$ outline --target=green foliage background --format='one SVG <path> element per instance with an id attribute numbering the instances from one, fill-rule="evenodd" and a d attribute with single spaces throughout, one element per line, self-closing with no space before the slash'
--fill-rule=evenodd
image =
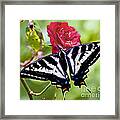
<path id="1" fill-rule="evenodd" d="M 51 22 L 56 22 L 54 21 L 63 22 L 68 22 L 69 25 L 74 27 L 79 33 L 81 36 L 81 43 L 88 43 L 93 42 L 100 41 L 100 21 L 98 20 L 34 20 L 35 24 L 35 27 L 36 31 L 42 32 L 44 41 L 43 50 L 42 48 L 43 55 L 47 55 L 51 53 L 50 38 L 48 37 L 47 30 L 47 25 Z M 88 76 L 85 81 L 87 85 L 87 86 L 91 91 L 93 93 L 88 92 L 85 86 L 81 86 L 81 88 L 79 88 L 73 84 L 69 92 L 66 93 L 65 99 L 68 100 L 99 100 L 100 98 L 100 58 L 96 63 L 89 68 L 90 70 L 91 71 L 87 74 Z M 28 45 L 33 48 L 34 48 L 35 51 L 37 51 L 39 47 L 38 47 L 40 40 L 39 42 L 39 38 L 36 33 L 32 36 L 32 38 L 28 40 L 26 37 L 28 22 L 30 21 L 26 20 L 22 20 L 20 23 L 20 62 L 22 63 L 32 58 L 32 53 L 30 49 L 26 46 Z M 62 94 L 61 89 L 56 88 L 56 87 L 51 85 L 42 95 L 38 96 L 33 96 L 34 100 L 61 100 L 63 99 L 63 95 Z M 49 81 L 41 81 L 30 79 L 26 79 L 27 84 L 28 84 L 32 91 L 37 92 L 41 92 L 49 83 Z M 20 81 L 20 99 L 23 100 L 29 100 L 28 94 L 27 93 L 24 87 Z M 35 42 L 30 42 L 33 40 Z"/>

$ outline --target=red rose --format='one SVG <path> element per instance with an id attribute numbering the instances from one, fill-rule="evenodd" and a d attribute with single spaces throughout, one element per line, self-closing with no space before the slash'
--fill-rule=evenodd
<path id="1" fill-rule="evenodd" d="M 65 50 L 66 50 L 72 47 L 80 45 L 80 34 L 76 31 L 74 27 L 70 26 L 69 27 L 67 22 L 51 22 L 50 25 L 47 26 L 47 28 L 48 36 L 50 37 L 50 41 L 52 45 L 52 53 L 56 53 L 60 51 L 59 50 L 57 46 L 57 45 L 61 47 Z"/>

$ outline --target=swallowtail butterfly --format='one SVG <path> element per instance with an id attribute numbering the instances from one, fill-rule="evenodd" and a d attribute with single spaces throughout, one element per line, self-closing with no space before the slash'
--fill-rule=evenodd
<path id="1" fill-rule="evenodd" d="M 70 91 L 69 90 L 71 86 L 70 83 L 71 79 L 73 81 L 75 86 L 77 86 L 81 87 L 81 85 L 86 85 L 84 80 L 87 78 L 87 75 L 86 75 L 89 71 L 89 66 L 90 66 L 96 62 L 96 61 L 100 56 L 100 46 L 98 42 L 94 42 L 92 43 L 86 44 L 82 44 L 78 46 L 76 46 L 65 51 L 62 49 L 60 49 L 60 52 L 56 54 L 53 54 L 49 55 L 37 60 L 23 68 L 20 73 L 21 78 L 30 78 L 38 80 L 42 80 L 47 81 L 45 80 L 50 80 L 52 85 L 56 85 L 56 86 L 61 88 L 63 93 L 66 91 Z"/>

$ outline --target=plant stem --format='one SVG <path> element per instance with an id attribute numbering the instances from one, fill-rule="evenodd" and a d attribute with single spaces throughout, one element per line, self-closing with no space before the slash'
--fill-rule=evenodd
<path id="1" fill-rule="evenodd" d="M 31 91 L 30 95 L 31 94 L 37 96 L 38 96 L 44 93 L 51 85 L 51 83 L 49 83 L 40 93 L 36 93 Z"/>
<path id="2" fill-rule="evenodd" d="M 27 81 L 23 78 L 20 79 L 24 87 L 25 88 L 30 99 L 31 100 L 33 100 L 32 94 L 30 94 L 31 90 L 26 82 Z"/>
<path id="3" fill-rule="evenodd" d="M 23 67 L 27 66 L 33 59 L 34 57 L 33 55 L 30 60 L 27 61 L 27 63 L 20 63 L 20 66 Z"/>

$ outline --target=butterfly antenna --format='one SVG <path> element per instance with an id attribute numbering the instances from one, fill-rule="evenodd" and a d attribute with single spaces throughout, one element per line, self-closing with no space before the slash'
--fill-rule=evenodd
<path id="1" fill-rule="evenodd" d="M 58 49 L 62 52 L 64 53 L 64 50 L 61 46 L 57 45 Z"/>
<path id="2" fill-rule="evenodd" d="M 62 50 L 62 47 L 58 45 L 57 46 L 60 51 Z"/>

